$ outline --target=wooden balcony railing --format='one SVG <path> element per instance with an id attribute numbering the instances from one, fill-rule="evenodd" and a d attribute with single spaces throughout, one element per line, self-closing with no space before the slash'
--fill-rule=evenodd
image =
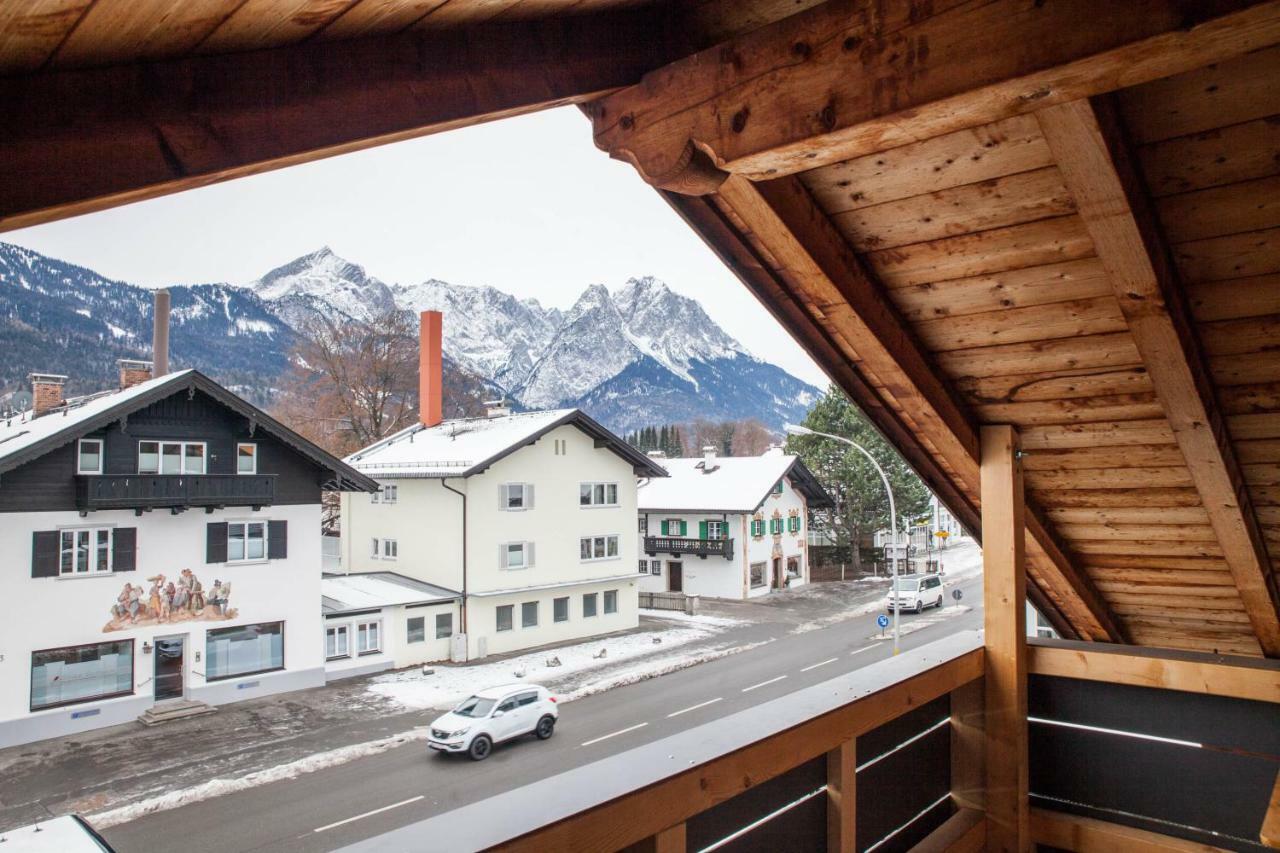
<path id="1" fill-rule="evenodd" d="M 707 539 L 660 536 L 645 536 L 644 541 L 644 552 L 650 556 L 665 553 L 674 556 L 697 556 L 703 559 L 709 556 L 721 557 L 733 559 L 733 538 Z"/>
<path id="2" fill-rule="evenodd" d="M 77 478 L 77 505 L 83 510 L 130 509 L 229 506 L 260 506 L 273 504 L 275 497 L 275 475 L 245 475 L 223 474 L 188 475 L 144 475 L 81 476 Z"/>

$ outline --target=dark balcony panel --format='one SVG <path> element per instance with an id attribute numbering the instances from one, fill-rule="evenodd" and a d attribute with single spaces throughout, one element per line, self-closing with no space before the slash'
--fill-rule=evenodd
<path id="1" fill-rule="evenodd" d="M 81 476 L 77 478 L 77 506 L 83 510 L 166 508 L 222 506 L 256 506 L 273 504 L 275 496 L 275 475 L 240 475 L 206 474 L 202 475 L 143 475 Z"/>
<path id="2" fill-rule="evenodd" d="M 717 539 L 705 539 L 659 536 L 646 536 L 644 540 L 644 551 L 650 556 L 664 553 L 676 556 L 695 556 L 702 557 L 713 556 L 733 559 L 733 538 Z"/>

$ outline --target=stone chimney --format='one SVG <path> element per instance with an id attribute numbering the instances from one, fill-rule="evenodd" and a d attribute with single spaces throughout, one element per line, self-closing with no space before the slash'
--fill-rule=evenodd
<path id="1" fill-rule="evenodd" d="M 119 371 L 119 385 L 121 391 L 152 379 L 152 362 L 139 360 L 125 359 L 118 359 L 117 363 Z"/>
<path id="2" fill-rule="evenodd" d="M 419 387 L 419 410 L 420 420 L 424 427 L 432 427 L 442 423 L 442 314 L 438 311 L 423 311 L 420 315 L 420 364 Z"/>
<path id="3" fill-rule="evenodd" d="M 157 377 L 165 376 L 169 371 L 169 335 L 170 313 L 170 292 L 163 288 L 155 291 L 153 305 L 153 344 L 152 348 L 153 364 L 152 374 Z"/>
<path id="4" fill-rule="evenodd" d="M 31 383 L 33 400 L 32 406 L 33 416 L 38 417 L 64 406 L 64 385 L 68 377 L 64 375 L 37 373 L 31 373 L 28 378 Z"/>

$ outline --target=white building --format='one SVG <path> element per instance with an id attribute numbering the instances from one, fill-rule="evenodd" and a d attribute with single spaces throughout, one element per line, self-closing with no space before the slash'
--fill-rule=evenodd
<path id="1" fill-rule="evenodd" d="M 5 617 L 0 623 L 0 747 L 166 713 L 191 713 L 211 705 L 324 684 L 324 661 L 320 612 L 320 497 L 322 488 L 374 490 L 376 484 L 207 378 L 190 370 L 151 379 L 145 362 L 123 365 L 122 390 L 63 402 L 61 376 L 36 376 L 34 411 L 0 421 L 0 563 L 8 567 L 0 581 Z"/>
<path id="2" fill-rule="evenodd" d="M 392 572 L 383 571 L 357 574 L 326 574 L 321 583 L 327 678 L 331 680 L 447 659 L 459 619 L 460 593 Z"/>
<path id="3" fill-rule="evenodd" d="M 956 541 L 966 536 L 964 529 L 960 523 L 935 495 L 930 495 L 929 509 L 932 521 L 931 525 L 936 547 L 943 547 L 950 542 Z M 946 536 L 937 537 L 937 533 L 945 533 Z"/>
<path id="4" fill-rule="evenodd" d="M 674 591 L 711 597 L 744 599 L 809 582 L 809 566 L 806 542 L 810 509 L 830 506 L 830 497 L 799 459 L 774 448 L 757 457 L 718 457 L 713 448 L 707 448 L 701 458 L 655 459 L 670 476 L 643 482 L 639 490 L 639 567 L 643 591 Z"/>
<path id="5" fill-rule="evenodd" d="M 439 413 L 439 314 L 424 311 L 422 408 L 426 419 L 351 456 L 348 463 L 381 483 L 381 491 L 374 496 L 343 495 L 341 565 L 349 572 L 389 571 L 463 593 L 454 658 L 470 659 L 637 627 L 639 623 L 635 539 L 636 477 L 664 477 L 664 470 L 578 409 L 513 414 L 499 408 L 486 417 L 434 422 Z"/>

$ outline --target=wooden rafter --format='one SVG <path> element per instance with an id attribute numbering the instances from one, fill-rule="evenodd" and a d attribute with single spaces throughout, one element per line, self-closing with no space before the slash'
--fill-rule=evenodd
<path id="1" fill-rule="evenodd" d="M 317 41 L 243 54 L 219 55 L 0 78 L 0 232 L 359 149 L 595 97 L 639 80 L 643 73 L 681 55 L 661 7 L 545 21 L 488 24 L 448 33 L 413 32 L 339 42 Z"/>
<path id="2" fill-rule="evenodd" d="M 1280 656 L 1280 609 L 1269 555 L 1218 404 L 1208 366 L 1198 342 L 1177 273 L 1115 115 L 1105 103 L 1080 100 L 1047 108 L 1037 113 L 1042 130 L 1090 234 L 1185 461 L 1263 651 L 1270 657 Z"/>
<path id="3" fill-rule="evenodd" d="M 726 181 L 714 198 L 717 207 L 755 250 L 758 265 L 778 272 L 765 288 L 752 287 L 768 306 L 786 305 L 783 322 L 803 339 L 824 341 L 818 361 L 829 366 L 854 363 L 855 382 L 840 382 L 934 490 L 976 533 L 979 501 L 978 440 L 975 423 L 875 281 L 800 182 L 794 177 L 756 184 L 735 176 Z M 1028 513 L 1032 562 L 1040 589 L 1033 587 L 1033 601 L 1048 617 L 1072 623 L 1072 633 L 1091 639 L 1119 642 L 1127 640 L 1123 629 L 1087 576 L 1074 569 L 1044 520 L 1033 509 Z M 713 245 L 722 244 L 724 233 L 710 234 L 700 228 Z M 939 491 L 940 481 L 950 487 Z"/>
<path id="4" fill-rule="evenodd" d="M 596 144 L 614 157 L 634 163 L 644 178 L 658 186 L 697 186 L 699 192 L 711 192 L 727 172 L 758 178 L 782 176 L 1072 100 L 1119 89 L 1202 66 L 1280 41 L 1280 2 L 1243 0 L 1193 4 L 1172 0 L 1115 3 L 1110 0 L 1034 4 L 1018 0 L 929 4 L 883 4 L 866 0 L 830 1 L 700 52 L 650 74 L 643 82 L 593 104 Z"/>

